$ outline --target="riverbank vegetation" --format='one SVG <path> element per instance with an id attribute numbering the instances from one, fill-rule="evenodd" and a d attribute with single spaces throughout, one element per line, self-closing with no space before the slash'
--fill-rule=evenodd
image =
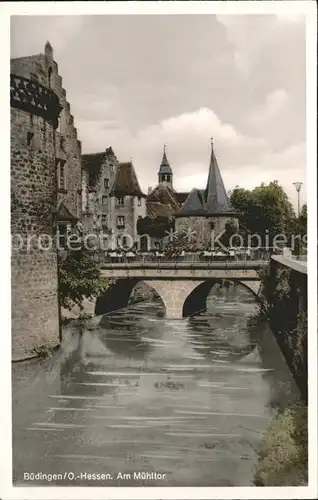
<path id="1" fill-rule="evenodd" d="M 69 251 L 65 259 L 60 259 L 59 268 L 59 298 L 60 306 L 70 311 L 74 306 L 78 306 L 81 311 L 83 310 L 83 301 L 85 298 L 90 300 L 95 298 L 104 292 L 108 285 L 108 280 L 101 277 L 101 275 L 99 263 L 94 260 L 94 256 L 91 252 L 83 250 Z"/>
<path id="2" fill-rule="evenodd" d="M 265 313 L 270 326 L 275 335 L 277 341 L 281 350 L 305 400 L 307 399 L 307 292 L 306 275 L 294 272 L 288 268 L 281 267 L 277 262 L 271 261 L 270 268 L 260 271 L 259 275 L 262 282 L 262 296 L 265 306 Z"/>
<path id="3" fill-rule="evenodd" d="M 300 390 L 303 400 L 285 409 L 277 408 L 275 416 L 265 434 L 259 450 L 259 460 L 255 475 L 255 485 L 262 486 L 298 486 L 307 484 L 308 476 L 308 436 L 307 413 L 307 295 L 306 275 L 294 272 L 290 269 L 282 267 L 276 262 L 272 260 L 270 268 L 260 271 L 260 276 L 262 283 L 262 295 L 265 305 L 265 314 L 281 350 Z"/>
<path id="4" fill-rule="evenodd" d="M 279 410 L 276 414 L 269 426 L 262 441 L 259 452 L 259 459 L 254 478 L 254 484 L 257 486 L 303 486 L 307 484 L 308 478 L 308 449 L 307 408 L 304 403 L 298 403 L 288 408 Z"/>

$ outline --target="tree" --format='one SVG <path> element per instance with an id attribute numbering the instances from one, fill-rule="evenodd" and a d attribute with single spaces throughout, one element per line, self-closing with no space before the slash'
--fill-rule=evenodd
<path id="1" fill-rule="evenodd" d="M 64 260 L 60 260 L 59 269 L 59 287 L 58 289 L 60 305 L 64 308 L 69 310 L 75 305 L 79 306 L 82 311 L 83 308 L 82 303 L 84 298 L 91 299 L 101 294 L 108 287 L 108 281 L 101 277 L 99 264 L 93 260 L 93 253 L 83 249 L 79 250 L 70 250 Z"/>
<path id="2" fill-rule="evenodd" d="M 304 204 L 301 210 L 301 212 L 298 221 L 298 230 L 299 232 L 302 236 L 307 234 L 307 204 Z"/>
<path id="3" fill-rule="evenodd" d="M 269 237 L 269 242 L 273 242 L 273 237 L 279 234 L 284 234 L 287 238 L 287 244 L 290 237 L 296 230 L 296 216 L 292 205 L 283 189 L 276 180 L 268 184 L 262 184 L 252 190 L 249 190 L 237 187 L 232 191 L 230 198 L 232 204 L 238 213 L 240 225 L 247 233 L 258 234 L 265 242 L 265 236 Z"/>
<path id="4" fill-rule="evenodd" d="M 174 224 L 173 220 L 163 216 L 159 216 L 153 219 L 148 216 L 142 218 L 137 221 L 137 231 L 139 235 L 148 235 L 151 237 L 164 238 L 169 231 L 174 228 Z"/>

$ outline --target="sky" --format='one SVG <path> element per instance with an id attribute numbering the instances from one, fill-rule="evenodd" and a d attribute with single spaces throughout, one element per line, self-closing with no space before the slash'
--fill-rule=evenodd
<path id="1" fill-rule="evenodd" d="M 209 164 L 211 137 L 227 191 L 237 186 L 249 188 L 278 179 L 295 206 L 297 197 L 293 182 L 302 182 L 301 203 L 306 201 L 306 160 L 305 151 L 306 129 L 305 102 L 306 92 L 305 41 L 305 18 L 301 16 L 261 15 L 195 15 L 13 16 L 11 20 L 11 57 L 21 57 L 43 52 L 47 39 L 51 43 L 75 121 L 83 153 L 101 152 L 111 145 L 119 161 L 133 161 L 139 180 L 144 192 L 157 184 L 157 176 L 164 145 L 174 174 L 174 187 L 181 191 L 205 187 Z"/>

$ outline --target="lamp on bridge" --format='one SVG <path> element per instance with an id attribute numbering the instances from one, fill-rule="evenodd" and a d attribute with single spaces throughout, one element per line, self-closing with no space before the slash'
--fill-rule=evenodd
<path id="1" fill-rule="evenodd" d="M 301 182 L 296 182 L 292 184 L 295 186 L 297 192 L 298 198 L 298 219 L 300 216 L 300 194 L 301 188 L 303 183 Z"/>

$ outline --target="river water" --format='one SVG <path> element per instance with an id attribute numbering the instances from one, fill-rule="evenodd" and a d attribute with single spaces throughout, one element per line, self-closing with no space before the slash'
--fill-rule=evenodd
<path id="1" fill-rule="evenodd" d="M 13 480 L 16 485 L 164 486 L 252 486 L 259 444 L 277 406 L 285 407 L 299 399 L 299 393 L 267 323 L 249 320 L 258 311 L 251 293 L 239 287 L 222 288 L 215 284 L 207 298 L 207 312 L 190 319 L 166 320 L 161 302 L 140 303 L 109 315 L 81 327 L 70 327 L 65 330 L 62 347 L 51 360 L 26 362 L 13 365 Z M 26 473 L 38 473 L 34 481 Z M 105 474 L 105 478 L 94 476 L 88 474 Z M 49 474 L 61 474 L 54 478 Z"/>

